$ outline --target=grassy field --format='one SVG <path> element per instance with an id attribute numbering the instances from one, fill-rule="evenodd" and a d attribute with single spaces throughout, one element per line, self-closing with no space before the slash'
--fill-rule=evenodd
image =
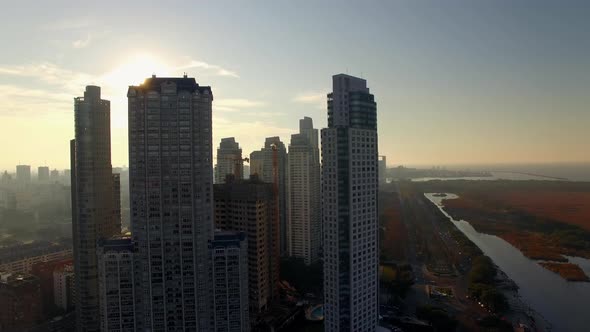
<path id="1" fill-rule="evenodd" d="M 547 181 L 433 181 L 419 185 L 424 192 L 451 192 L 461 196 L 457 199 L 444 200 L 445 210 L 455 218 L 467 220 L 480 232 L 497 235 L 519 249 L 523 254 L 532 259 L 556 262 L 556 264 L 541 264 L 546 268 L 558 273 L 568 280 L 586 281 L 583 271 L 573 264 L 557 265 L 568 261 L 564 255 L 590 258 L 590 183 Z"/>

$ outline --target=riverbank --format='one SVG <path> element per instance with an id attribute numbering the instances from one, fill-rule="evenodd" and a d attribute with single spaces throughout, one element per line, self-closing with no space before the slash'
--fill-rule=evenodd
<path id="1" fill-rule="evenodd" d="M 578 265 L 570 263 L 545 262 L 544 262 L 539 262 L 540 265 L 549 270 L 553 272 L 558 274 L 567 280 L 572 281 L 589 282 L 590 280 L 584 272 Z"/>
<path id="2" fill-rule="evenodd" d="M 535 323 L 536 330 L 575 331 L 587 330 L 587 308 L 590 303 L 590 283 L 581 282 L 569 282 L 552 272 L 540 266 L 537 262 L 526 257 L 516 248 L 498 236 L 478 232 L 467 220 L 455 220 L 443 208 L 441 199 L 425 193 L 428 199 L 436 205 L 441 212 L 450 218 L 454 225 L 484 252 L 504 273 L 518 285 L 518 292 L 510 291 L 506 293 L 509 297 L 512 309 L 515 313 L 510 316 L 511 321 L 522 322 L 525 316 L 529 317 L 531 323 Z M 565 257 L 589 271 L 590 261 L 580 258 Z M 457 195 L 448 194 L 450 199 Z"/>

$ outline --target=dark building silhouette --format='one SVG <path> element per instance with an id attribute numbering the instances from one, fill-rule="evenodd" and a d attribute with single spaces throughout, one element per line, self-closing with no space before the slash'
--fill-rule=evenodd
<path id="1" fill-rule="evenodd" d="M 226 231 L 242 232 L 246 234 L 248 250 L 248 265 L 249 307 L 251 316 L 255 316 L 261 313 L 269 307 L 271 303 L 278 299 L 279 265 L 280 261 L 278 243 L 279 239 L 278 224 L 277 203 L 272 184 L 264 183 L 254 176 L 249 180 L 237 180 L 233 179 L 223 184 L 215 184 L 214 188 L 215 206 L 215 224 L 216 228 Z"/>
<path id="2" fill-rule="evenodd" d="M 250 174 L 257 175 L 260 180 L 267 183 L 273 183 L 277 182 L 279 209 L 280 241 L 279 246 L 281 256 L 288 255 L 287 224 L 287 218 L 288 214 L 287 207 L 287 151 L 285 146 L 279 137 L 269 137 L 265 139 L 265 145 L 261 150 L 252 152 L 250 156 Z"/>
<path id="3" fill-rule="evenodd" d="M 129 166 L 131 225 L 135 247 L 136 271 L 136 321 L 138 330 L 165 331 L 211 331 L 213 324 L 211 292 L 209 242 L 213 237 L 212 96 L 211 87 L 198 85 L 194 78 L 161 78 L 154 75 L 139 86 L 130 86 L 128 91 L 129 139 Z"/>
<path id="4" fill-rule="evenodd" d="M 75 139 L 71 141 L 72 201 L 72 218 L 74 253 L 74 262 L 76 278 L 76 314 L 78 331 L 100 331 L 99 310 L 97 244 L 101 238 L 109 238 L 120 233 L 120 222 L 115 214 L 116 208 L 114 204 L 114 184 L 111 164 L 110 101 L 101 99 L 101 87 L 93 86 L 87 86 L 83 97 L 75 98 Z"/>
<path id="5" fill-rule="evenodd" d="M 250 332 L 249 307 L 248 266 L 248 251 L 246 235 L 242 232 L 233 232 L 221 231 L 215 233 L 214 240 L 210 243 L 213 284 L 213 297 L 214 301 L 213 305 L 215 321 L 214 332 Z"/>
<path id="6" fill-rule="evenodd" d="M 41 290 L 38 278 L 34 276 L 26 274 L 0 274 L 0 331 L 5 332 L 16 332 L 25 331 L 39 323 L 42 319 L 42 313 Z"/>

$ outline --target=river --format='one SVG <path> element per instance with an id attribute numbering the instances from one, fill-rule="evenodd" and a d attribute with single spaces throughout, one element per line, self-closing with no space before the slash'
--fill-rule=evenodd
<path id="1" fill-rule="evenodd" d="M 588 331 L 590 324 L 590 282 L 569 282 L 558 275 L 543 268 L 534 261 L 526 257 L 516 248 L 497 236 L 477 232 L 466 220 L 454 220 L 444 209 L 441 202 L 445 199 L 451 199 L 459 197 L 450 193 L 445 197 L 437 197 L 432 194 L 424 194 L 430 201 L 437 205 L 442 212 L 473 242 L 482 250 L 485 255 L 489 256 L 500 269 L 519 286 L 519 293 L 523 300 L 534 310 L 540 314 L 551 323 L 554 331 Z M 590 270 L 590 260 L 577 257 L 568 257 L 573 263 L 577 263 L 588 274 Z"/>

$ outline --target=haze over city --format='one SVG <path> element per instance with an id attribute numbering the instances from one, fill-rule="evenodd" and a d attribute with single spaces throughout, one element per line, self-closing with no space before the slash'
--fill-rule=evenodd
<path id="1" fill-rule="evenodd" d="M 214 332 L 458 332 L 518 332 L 587 331 L 590 302 L 590 31 L 590 3 L 582 1 L 363 0 L 243 1 L 24 1 L 2 4 L 0 14 L 0 194 L 0 332 Z"/>
<path id="2" fill-rule="evenodd" d="M 261 148 L 265 137 L 278 135 L 284 140 L 297 131 L 297 119 L 310 115 L 320 129 L 326 125 L 326 95 L 331 89 L 330 75 L 342 72 L 368 79 L 378 105 L 379 153 L 388 156 L 388 165 L 428 165 L 571 162 L 589 162 L 588 142 L 590 66 L 589 5 L 584 1 L 567 1 L 567 6 L 555 1 L 516 2 L 428 1 L 407 2 L 397 1 L 356 2 L 326 1 L 271 2 L 221 1 L 210 2 L 180 1 L 165 2 L 105 1 L 86 3 L 62 1 L 34 2 L 24 1 L 2 6 L 0 36 L 4 44 L 0 62 L 0 169 L 14 170 L 15 164 L 48 165 L 57 169 L 69 168 L 68 140 L 73 136 L 72 101 L 89 83 L 102 86 L 102 97 L 111 101 L 112 165 L 127 165 L 127 87 L 151 76 L 180 76 L 185 72 L 202 84 L 214 86 L 213 121 L 214 143 L 222 137 L 235 136 L 246 153 Z"/>

